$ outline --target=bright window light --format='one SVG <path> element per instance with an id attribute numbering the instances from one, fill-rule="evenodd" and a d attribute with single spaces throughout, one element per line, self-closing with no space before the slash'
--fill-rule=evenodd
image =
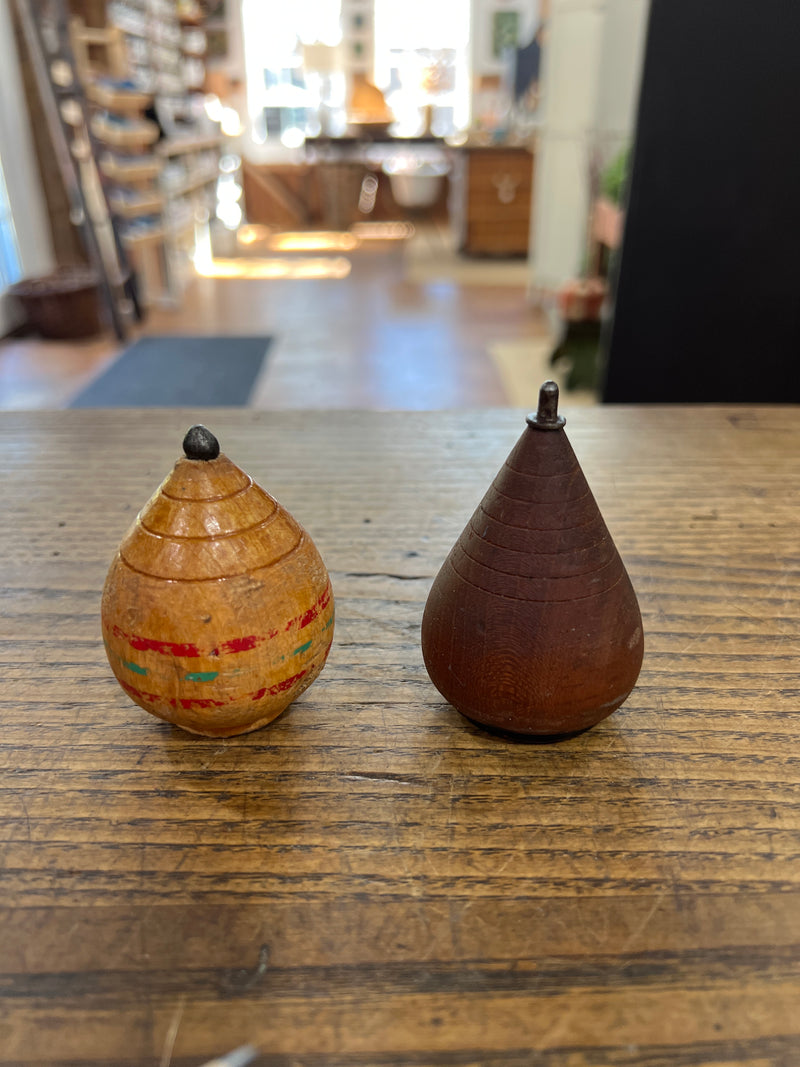
<path id="1" fill-rule="evenodd" d="M 2 167 L 0 167 L 0 292 L 19 279 L 21 275 L 20 253 L 17 238 L 9 205 Z"/>
<path id="2" fill-rule="evenodd" d="M 305 135 L 301 128 L 295 127 L 290 127 L 282 132 L 280 140 L 283 145 L 288 148 L 299 148 L 305 143 Z"/>
<path id="3" fill-rule="evenodd" d="M 222 111 L 220 122 L 221 122 L 221 131 L 225 136 L 235 137 L 240 135 L 243 131 L 243 127 L 238 112 L 234 109 L 226 106 Z"/>
<path id="4" fill-rule="evenodd" d="M 320 132 L 335 135 L 346 132 L 347 83 L 344 58 L 348 43 L 342 40 L 342 0 L 242 0 L 247 88 L 247 105 L 251 144 L 297 148 Z M 390 132 L 400 136 L 414 136 L 429 129 L 438 136 L 455 136 L 470 125 L 470 24 L 471 0 L 374 0 L 374 82 L 383 92 L 396 120 Z"/>
<path id="5" fill-rule="evenodd" d="M 318 111 L 326 104 L 344 104 L 344 75 L 328 69 L 315 70 L 307 57 L 318 54 L 327 68 L 333 65 L 334 50 L 341 40 L 341 0 L 242 0 L 248 112 L 254 141 L 259 144 L 273 139 L 291 147 L 300 147 L 305 137 L 319 130 Z"/>
<path id="6" fill-rule="evenodd" d="M 468 127 L 470 119 L 470 0 L 402 0 L 375 0 L 375 83 L 384 93 L 397 121 L 393 132 L 401 136 L 413 136 L 423 132 L 427 121 L 425 109 L 432 108 L 432 132 L 441 136 L 451 135 Z"/>
<path id="7" fill-rule="evenodd" d="M 227 229 L 234 230 L 239 226 L 242 221 L 243 215 L 241 208 L 238 203 L 229 201 L 220 201 L 217 205 L 216 213 L 217 217 Z"/>

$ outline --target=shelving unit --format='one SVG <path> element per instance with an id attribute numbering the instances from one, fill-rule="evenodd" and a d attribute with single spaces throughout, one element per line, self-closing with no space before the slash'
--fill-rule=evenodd
<path id="1" fill-rule="evenodd" d="M 165 199 L 164 217 L 167 227 L 168 254 L 177 285 L 186 277 L 188 260 L 194 250 L 196 225 L 205 224 L 214 213 L 216 205 L 216 187 L 219 171 L 220 135 L 208 135 L 165 139 L 158 144 L 156 152 L 164 162 L 161 179 L 161 186 Z"/>
<path id="2" fill-rule="evenodd" d="M 189 91 L 202 91 L 205 79 L 205 59 L 207 48 L 207 39 L 205 31 L 197 21 L 187 21 L 181 18 L 181 36 L 182 70 L 185 83 Z"/>
<path id="3" fill-rule="evenodd" d="M 162 159 L 156 156 L 124 159 L 110 155 L 106 155 L 100 159 L 100 168 L 103 174 L 113 182 L 123 185 L 133 185 L 158 178 L 163 165 Z"/>
<path id="4" fill-rule="evenodd" d="M 75 27 L 64 0 L 17 0 L 16 9 L 28 59 L 34 76 L 49 140 L 70 209 L 70 221 L 78 230 L 91 268 L 89 276 L 103 303 L 108 320 L 118 340 L 124 341 L 131 317 L 141 321 L 142 312 L 137 279 L 131 267 L 116 217 L 108 199 L 108 191 L 98 166 L 100 150 L 92 132 L 91 104 L 84 91 L 85 82 L 92 80 L 91 51 L 99 47 L 109 69 L 118 69 L 124 63 L 120 35 L 84 25 L 78 19 Z M 52 277 L 36 279 L 37 296 L 49 291 L 66 295 L 62 285 Z M 86 294 L 88 281 L 84 275 L 79 283 Z M 79 291 L 70 285 L 73 295 Z"/>
<path id="5" fill-rule="evenodd" d="M 221 139 L 217 128 L 208 120 L 196 95 L 204 85 L 205 34 L 200 9 L 175 0 L 107 0 L 104 6 L 104 27 L 86 27 L 85 68 L 86 95 L 96 109 L 92 122 L 92 135 L 104 147 L 98 165 L 107 185 L 109 201 L 119 221 L 125 244 L 140 271 L 144 303 L 174 303 L 179 299 L 195 244 L 195 228 L 214 212 Z M 92 61 L 92 48 L 104 33 L 106 41 L 114 44 L 103 70 Z M 98 4 L 90 5 L 96 19 Z"/>
<path id="6" fill-rule="evenodd" d="M 109 197 L 116 214 L 125 219 L 131 219 L 162 212 L 164 201 L 160 193 L 154 191 L 129 189 L 123 193 L 121 187 Z"/>
<path id="7" fill-rule="evenodd" d="M 153 97 L 130 81 L 103 76 L 87 81 L 87 97 L 102 110 L 93 115 L 90 125 L 93 139 L 102 146 L 99 166 L 106 180 L 109 205 L 117 217 L 122 239 L 139 277 L 142 302 L 145 306 L 162 301 L 171 294 L 171 280 L 164 241 L 165 231 L 162 216 L 164 201 L 158 182 L 163 165 L 161 159 L 153 154 L 153 146 L 161 135 L 159 125 L 143 114 L 153 105 Z"/>
<path id="8" fill-rule="evenodd" d="M 92 102 L 111 111 L 122 113 L 129 111 L 140 112 L 149 107 L 152 102 L 151 94 L 130 89 L 121 91 L 98 81 L 92 81 L 86 87 L 87 98 Z"/>
<path id="9" fill-rule="evenodd" d="M 160 132 L 157 124 L 146 119 L 130 117 L 130 108 L 125 114 L 109 110 L 104 114 L 94 116 L 91 125 L 92 132 L 97 139 L 107 146 L 136 151 L 154 143 L 158 139 Z"/>
<path id="10" fill-rule="evenodd" d="M 169 157 L 198 152 L 209 149 L 217 149 L 221 143 L 221 138 L 217 133 L 200 136 L 190 136 L 168 139 L 160 143 L 157 147 L 158 154 L 164 157 Z"/>

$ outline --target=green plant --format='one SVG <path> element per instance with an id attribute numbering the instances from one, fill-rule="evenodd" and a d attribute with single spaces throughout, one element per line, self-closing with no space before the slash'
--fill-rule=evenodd
<path id="1" fill-rule="evenodd" d="M 630 148 L 627 144 L 604 168 L 601 175 L 601 194 L 618 206 L 621 205 L 627 181 L 630 155 Z"/>

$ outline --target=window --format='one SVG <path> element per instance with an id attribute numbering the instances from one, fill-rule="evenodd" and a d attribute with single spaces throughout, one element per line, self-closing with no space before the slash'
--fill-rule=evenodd
<path id="1" fill-rule="evenodd" d="M 19 249 L 10 209 L 4 177 L 0 165 L 0 293 L 20 278 L 21 270 Z"/>
<path id="2" fill-rule="evenodd" d="M 438 136 L 448 136 L 466 128 L 470 120 L 469 50 L 470 32 L 470 0 L 402 0 L 375 0 L 375 83 L 382 90 L 397 120 L 392 132 L 399 136 L 416 136 L 428 130 Z"/>
<path id="3" fill-rule="evenodd" d="M 360 3 L 338 0 L 242 0 L 248 107 L 252 140 L 258 145 L 300 147 L 307 137 L 323 133 L 335 136 L 346 133 L 348 78 L 355 72 L 364 73 L 381 90 L 395 118 L 390 132 L 396 136 L 415 136 L 429 132 L 442 137 L 466 129 L 470 120 L 470 0 L 364 0 Z"/>
<path id="4" fill-rule="evenodd" d="M 343 72 L 336 72 L 333 52 L 341 37 L 341 0 L 243 0 L 242 7 L 247 85 L 248 109 L 254 142 L 262 144 L 268 140 L 277 140 L 287 147 L 299 147 L 305 138 L 319 133 L 328 114 L 340 110 L 343 115 L 345 99 L 345 80 Z"/>

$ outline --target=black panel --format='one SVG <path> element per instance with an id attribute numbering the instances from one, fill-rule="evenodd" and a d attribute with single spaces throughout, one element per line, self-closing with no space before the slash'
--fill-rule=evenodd
<path id="1" fill-rule="evenodd" d="M 755 373 L 766 379 L 762 401 L 800 402 L 800 4 L 795 0 L 652 0 L 623 243 L 616 286 L 615 312 L 608 338 L 604 402 L 750 401 Z"/>

